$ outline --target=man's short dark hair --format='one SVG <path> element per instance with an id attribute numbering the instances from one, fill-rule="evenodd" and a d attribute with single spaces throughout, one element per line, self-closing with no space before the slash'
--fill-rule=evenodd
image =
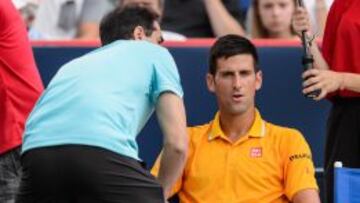
<path id="1" fill-rule="evenodd" d="M 100 36 L 102 45 L 105 45 L 120 39 L 124 39 L 128 40 L 133 38 L 133 32 L 136 27 L 139 26 L 143 27 L 146 36 L 150 36 L 154 30 L 154 22 L 158 20 L 159 16 L 151 10 L 143 7 L 133 6 L 128 6 L 130 7 L 117 8 L 105 16 L 102 20 L 100 26 Z"/>
<path id="2" fill-rule="evenodd" d="M 220 58 L 224 58 L 226 59 L 233 56 L 241 54 L 249 54 L 253 57 L 254 61 L 254 64 L 255 72 L 259 71 L 258 62 L 258 55 L 255 47 L 249 40 L 244 37 L 238 35 L 230 34 L 219 38 L 211 48 L 210 52 L 209 63 L 209 73 L 213 75 L 215 75 L 215 74 L 217 70 L 217 60 Z"/>

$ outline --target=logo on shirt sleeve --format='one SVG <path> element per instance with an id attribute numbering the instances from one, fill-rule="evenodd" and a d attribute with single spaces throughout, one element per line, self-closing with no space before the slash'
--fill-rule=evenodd
<path id="1" fill-rule="evenodd" d="M 299 154 L 294 154 L 289 157 L 290 161 L 296 160 L 299 159 L 309 159 L 311 160 L 312 158 L 310 154 L 306 153 L 301 153 Z"/>
<path id="2" fill-rule="evenodd" d="M 253 147 L 251 148 L 250 149 L 250 157 L 253 158 L 258 158 L 262 157 L 262 147 Z"/>

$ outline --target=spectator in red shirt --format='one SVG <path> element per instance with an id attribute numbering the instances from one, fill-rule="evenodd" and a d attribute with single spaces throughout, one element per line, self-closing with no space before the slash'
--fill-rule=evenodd
<path id="1" fill-rule="evenodd" d="M 27 37 L 27 33 L 24 23 L 10 0 L 1 0 L 0 3 L 0 202 L 12 202 L 19 183 L 20 163 L 19 154 L 21 142 L 21 138 L 24 128 L 24 123 L 29 113 L 43 89 L 43 86 L 38 71 L 36 67 L 31 48 Z"/>
<path id="2" fill-rule="evenodd" d="M 319 89 L 322 93 L 314 100 L 319 100 L 327 97 L 332 103 L 332 108 L 328 119 L 325 152 L 324 170 L 326 199 L 325 202 L 329 203 L 333 203 L 333 165 L 335 161 L 342 161 L 345 167 L 360 168 L 360 130 L 359 126 L 360 112 L 360 61 L 359 57 L 360 53 L 360 12 L 360 0 L 335 0 L 331 8 L 328 16 L 323 41 L 322 56 L 316 46 L 311 46 L 315 61 L 314 69 L 306 71 L 303 75 L 304 81 L 303 85 L 305 94 Z M 294 27 L 298 32 L 302 30 L 309 30 L 308 16 L 304 9 L 298 8 L 294 17 Z"/>

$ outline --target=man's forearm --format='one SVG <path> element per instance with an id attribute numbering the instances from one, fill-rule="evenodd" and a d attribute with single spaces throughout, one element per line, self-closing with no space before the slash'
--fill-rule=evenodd
<path id="1" fill-rule="evenodd" d="M 156 108 L 158 120 L 161 128 L 164 135 L 163 148 L 163 152 L 162 157 L 160 163 L 160 167 L 159 171 L 158 178 L 164 189 L 165 197 L 168 197 L 171 191 L 171 189 L 182 173 L 185 163 L 187 156 L 188 144 L 188 138 L 186 128 L 186 119 L 185 108 L 182 99 L 175 95 L 170 93 L 163 93 L 159 98 L 158 103 Z"/>
<path id="2" fill-rule="evenodd" d="M 343 83 L 341 88 L 344 89 L 352 91 L 359 92 L 360 94 L 360 74 L 348 73 L 340 73 L 343 74 Z"/>
<path id="3" fill-rule="evenodd" d="M 239 23 L 227 10 L 221 0 L 203 0 L 205 5 L 206 9 L 212 28 L 213 31 L 217 37 L 226 35 L 227 34 L 236 34 L 244 36 L 245 32 L 243 28 Z"/>
<path id="4" fill-rule="evenodd" d="M 169 146 L 164 146 L 164 147 L 160 164 L 160 168 L 159 172 L 158 177 L 159 182 L 161 183 L 164 189 L 164 194 L 166 198 L 168 198 L 171 191 L 172 187 L 180 176 L 181 176 L 186 161 L 187 153 L 187 149 L 177 149 L 173 147 Z"/>
<path id="5" fill-rule="evenodd" d="M 317 46 L 316 42 L 313 42 L 310 48 L 311 53 L 313 54 L 314 60 L 314 67 L 318 69 L 324 70 L 328 70 L 329 69 L 328 65 L 323 56 L 321 52 L 320 51 L 319 47 Z"/>

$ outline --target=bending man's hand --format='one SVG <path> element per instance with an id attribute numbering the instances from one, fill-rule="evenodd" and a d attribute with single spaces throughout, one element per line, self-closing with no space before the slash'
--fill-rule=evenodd
<path id="1" fill-rule="evenodd" d="M 343 73 L 331 71 L 327 70 L 311 69 L 306 71 L 305 71 L 302 76 L 304 80 L 303 85 L 303 93 L 306 94 L 316 90 L 320 90 L 321 92 L 319 96 L 313 99 L 316 100 L 320 100 L 324 98 L 328 93 L 344 89 L 344 77 Z"/>

